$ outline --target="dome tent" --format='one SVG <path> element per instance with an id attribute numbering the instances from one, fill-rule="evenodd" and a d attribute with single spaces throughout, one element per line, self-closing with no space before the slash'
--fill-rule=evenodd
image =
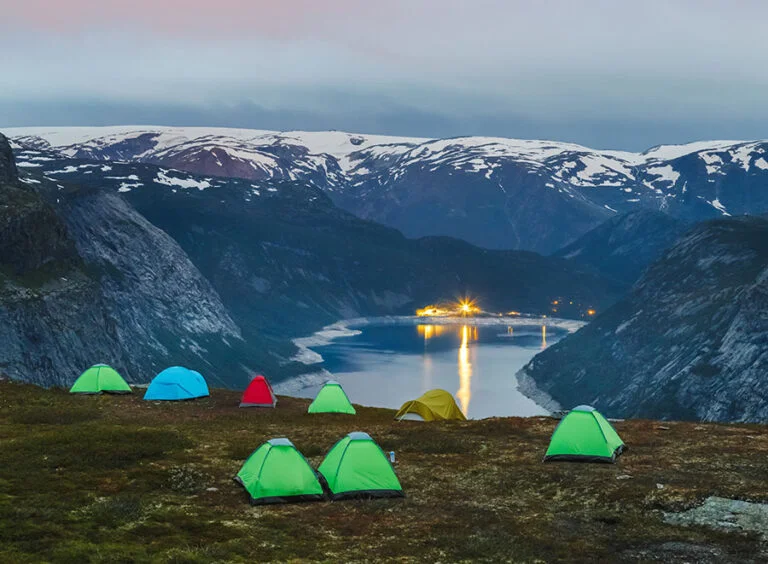
<path id="1" fill-rule="evenodd" d="M 417 419 L 426 421 L 445 420 L 466 420 L 465 416 L 457 405 L 452 395 L 445 390 L 439 389 L 434 389 L 426 392 L 418 398 L 404 403 L 394 417 L 398 420 L 407 419 Z"/>
<path id="2" fill-rule="evenodd" d="M 333 413 L 356 414 L 356 410 L 352 405 L 349 399 L 339 383 L 334 381 L 327 381 L 320 390 L 308 409 L 308 413 Z"/>
<path id="3" fill-rule="evenodd" d="M 355 498 L 404 497 L 402 488 L 391 464 L 382 450 L 366 432 L 351 432 L 332 447 L 319 467 L 318 471 L 330 492 L 331 499 L 335 500 Z"/>
<path id="4" fill-rule="evenodd" d="M 257 448 L 247 459 L 234 479 L 238 483 L 243 486 L 250 498 L 251 505 L 320 500 L 324 499 L 324 492 L 317 475 L 303 456 L 287 438 L 276 438 L 268 441 Z"/>
<path id="5" fill-rule="evenodd" d="M 263 375 L 258 375 L 253 378 L 244 392 L 240 402 L 239 407 L 276 407 L 277 399 L 269 383 Z"/>
<path id="6" fill-rule="evenodd" d="M 627 448 L 615 430 L 605 417 L 592 407 L 585 405 L 580 405 L 571 410 L 560 422 L 553 433 L 544 461 L 569 461 L 602 462 L 613 463 L 618 456 Z"/>
<path id="7" fill-rule="evenodd" d="M 174 366 L 165 369 L 152 380 L 144 396 L 144 400 L 179 401 L 209 396 L 209 389 L 203 376 L 198 372 L 179 366 Z"/>
<path id="8" fill-rule="evenodd" d="M 133 392 L 130 387 L 118 372 L 111 367 L 105 364 L 97 364 L 89 368 L 81 374 L 70 389 L 70 393 L 91 394 L 107 393 L 118 394 L 128 394 Z"/>

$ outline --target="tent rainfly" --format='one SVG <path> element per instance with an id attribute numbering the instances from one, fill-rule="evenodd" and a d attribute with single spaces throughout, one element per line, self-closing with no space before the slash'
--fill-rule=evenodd
<path id="1" fill-rule="evenodd" d="M 97 364 L 89 368 L 81 374 L 70 389 L 70 393 L 89 394 L 109 393 L 114 394 L 129 394 L 133 392 L 130 387 L 118 372 L 108 365 L 102 364 Z"/>
<path id="2" fill-rule="evenodd" d="M 448 391 L 440 389 L 434 389 L 426 392 L 417 399 L 408 401 L 402 405 L 400 409 L 395 416 L 396 420 L 411 419 L 427 421 L 444 420 L 466 420 L 465 416 L 457 405 L 453 397 Z"/>
<path id="3" fill-rule="evenodd" d="M 319 391 L 313 402 L 309 405 L 308 413 L 333 413 L 356 414 L 356 410 L 352 405 L 349 399 L 339 383 L 334 381 L 328 381 Z"/>
<path id="4" fill-rule="evenodd" d="M 288 438 L 276 438 L 268 441 L 257 448 L 247 459 L 234 479 L 247 491 L 252 505 L 322 500 L 325 495 L 316 473 Z"/>
<path id="5" fill-rule="evenodd" d="M 269 383 L 263 375 L 258 375 L 253 378 L 243 394 L 239 407 L 276 407 L 277 399 Z"/>
<path id="6" fill-rule="evenodd" d="M 180 401 L 209 396 L 209 389 L 203 376 L 198 372 L 179 366 L 174 366 L 166 369 L 159 373 L 151 382 L 144 396 L 144 400 Z"/>
<path id="7" fill-rule="evenodd" d="M 335 444 L 325 457 L 318 470 L 329 491 L 332 500 L 360 498 L 404 497 L 403 491 L 392 466 L 381 448 L 366 432 L 352 432 Z"/>
<path id="8" fill-rule="evenodd" d="M 580 405 L 571 410 L 560 422 L 553 433 L 544 461 L 568 461 L 601 462 L 613 463 L 620 454 L 627 448 L 613 427 L 602 414 L 590 406 Z"/>

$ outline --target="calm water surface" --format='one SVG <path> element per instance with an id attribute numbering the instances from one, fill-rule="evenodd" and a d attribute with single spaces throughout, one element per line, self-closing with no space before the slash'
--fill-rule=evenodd
<path id="1" fill-rule="evenodd" d="M 408 325 L 366 326 L 359 335 L 339 338 L 328 345 L 312 347 L 325 358 L 326 367 L 342 385 L 352 401 L 364 405 L 394 408 L 432 388 L 443 388 L 453 393 L 460 408 L 470 419 L 497 416 L 526 416 L 546 414 L 545 410 L 518 391 L 515 373 L 537 353 L 566 335 L 566 330 L 536 325 L 508 328 L 503 326 L 439 325 Z M 319 387 L 306 387 L 299 395 L 313 397 Z"/>

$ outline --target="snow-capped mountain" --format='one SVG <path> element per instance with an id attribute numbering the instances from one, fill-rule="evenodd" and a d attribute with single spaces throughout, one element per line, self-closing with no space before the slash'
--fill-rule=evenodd
<path id="1" fill-rule="evenodd" d="M 126 126 L 97 128 L 27 128 L 6 130 L 18 147 L 48 151 L 72 158 L 147 162 L 205 175 L 240 177 L 254 181 L 297 180 L 325 190 L 338 205 L 362 217 L 372 219 L 400 229 L 408 236 L 451 235 L 488 248 L 514 248 L 550 252 L 564 246 L 611 216 L 640 209 L 658 210 L 686 220 L 768 212 L 768 142 L 716 141 L 656 147 L 642 153 L 596 150 L 570 143 L 482 137 L 439 139 L 404 138 L 334 132 L 275 132 L 258 130 Z M 22 152 L 19 165 L 35 167 L 35 161 L 25 161 Z"/>
<path id="2" fill-rule="evenodd" d="M 318 369 L 291 360 L 297 351 L 291 340 L 314 332 L 337 319 L 410 313 L 424 304 L 469 294 L 482 296 L 482 305 L 493 311 L 547 312 L 554 296 L 571 295 L 575 305 L 561 314 L 577 318 L 587 307 L 606 308 L 618 298 L 623 288 L 575 262 L 518 251 L 489 251 L 444 236 L 411 241 L 395 230 L 360 218 L 338 208 L 322 190 L 298 181 L 262 181 L 199 175 L 141 162 L 97 162 L 58 156 L 53 152 L 11 147 L 0 134 L 0 378 L 10 377 L 46 385 L 67 385 L 94 357 L 117 367 L 130 381 L 145 382 L 163 367 L 177 363 L 201 370 L 212 383 L 242 389 L 254 372 L 267 372 L 274 381 Z M 16 168 L 14 152 L 24 166 Z"/>

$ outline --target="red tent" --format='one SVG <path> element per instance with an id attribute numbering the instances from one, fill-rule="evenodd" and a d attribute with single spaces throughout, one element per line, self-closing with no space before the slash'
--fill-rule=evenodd
<path id="1" fill-rule="evenodd" d="M 254 377 L 244 392 L 240 403 L 240 407 L 276 407 L 277 399 L 269 383 L 264 376 L 260 375 Z"/>

